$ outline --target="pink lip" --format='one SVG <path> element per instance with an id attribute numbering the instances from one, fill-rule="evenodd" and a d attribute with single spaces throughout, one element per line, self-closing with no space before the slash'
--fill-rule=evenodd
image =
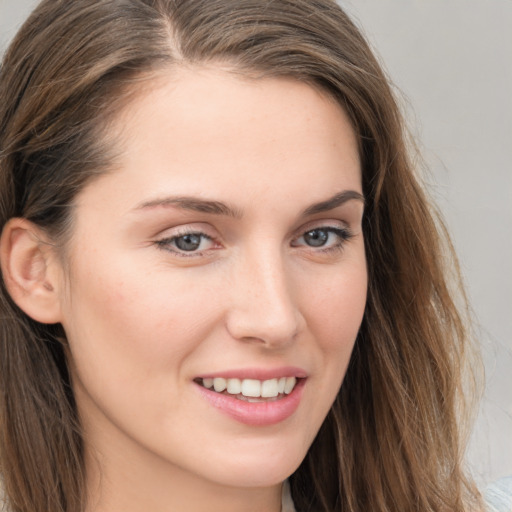
<path id="1" fill-rule="evenodd" d="M 198 378 L 215 378 L 217 377 L 230 378 L 265 380 L 284 377 L 294 377 L 303 379 L 307 377 L 306 371 L 301 368 L 290 366 L 271 369 L 255 368 L 235 369 L 199 375 Z"/>
<path id="2" fill-rule="evenodd" d="M 247 425 L 256 426 L 269 426 L 282 422 L 291 416 L 299 406 L 306 380 L 303 378 L 299 380 L 291 393 L 278 400 L 266 402 L 248 402 L 238 399 L 233 396 L 218 393 L 212 390 L 207 389 L 200 384 L 195 383 L 196 388 L 206 400 L 218 410 L 239 422 Z M 295 374 L 281 374 L 281 376 L 287 375 L 292 376 Z M 227 376 L 227 373 L 223 373 L 222 376 Z M 244 372 L 244 378 L 251 378 L 246 376 Z M 239 376 L 240 372 L 235 375 Z"/>

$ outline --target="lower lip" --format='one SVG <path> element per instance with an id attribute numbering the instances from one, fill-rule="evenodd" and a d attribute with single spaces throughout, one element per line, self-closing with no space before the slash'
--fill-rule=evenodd
<path id="1" fill-rule="evenodd" d="M 306 379 L 299 379 L 292 392 L 278 400 L 263 402 L 247 402 L 228 395 L 217 393 L 198 384 L 195 385 L 203 397 L 207 400 L 217 409 L 239 422 L 247 425 L 256 426 L 267 426 L 279 423 L 287 419 L 295 412 L 299 405 Z"/>

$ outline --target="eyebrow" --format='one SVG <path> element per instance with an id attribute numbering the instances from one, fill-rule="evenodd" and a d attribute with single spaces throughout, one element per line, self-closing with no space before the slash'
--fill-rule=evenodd
<path id="1" fill-rule="evenodd" d="M 312 205 L 307 208 L 303 211 L 303 216 L 306 216 L 326 212 L 334 209 L 342 205 L 348 201 L 353 200 L 361 201 L 364 205 L 365 201 L 364 196 L 358 192 L 354 190 L 346 190 L 336 194 L 330 198 L 326 200 Z"/>
<path id="2" fill-rule="evenodd" d="M 238 219 L 242 217 L 242 213 L 239 209 L 231 207 L 226 204 L 219 201 L 211 200 L 205 200 L 194 197 L 184 196 L 158 198 L 157 199 L 145 202 L 135 208 L 137 210 L 148 209 L 158 207 L 167 207 L 171 206 L 186 210 L 210 214 L 229 216 Z"/>
<path id="3" fill-rule="evenodd" d="M 171 197 L 159 198 L 144 202 L 137 206 L 134 210 L 142 210 L 160 207 L 176 207 L 181 209 L 203 213 L 232 217 L 238 219 L 242 218 L 243 214 L 242 210 L 228 205 L 220 201 L 201 199 L 196 197 L 186 196 L 177 196 Z M 351 200 L 357 200 L 365 203 L 364 196 L 358 192 L 353 190 L 345 190 L 323 201 L 311 205 L 302 212 L 302 216 L 306 216 L 329 211 L 338 207 Z"/>

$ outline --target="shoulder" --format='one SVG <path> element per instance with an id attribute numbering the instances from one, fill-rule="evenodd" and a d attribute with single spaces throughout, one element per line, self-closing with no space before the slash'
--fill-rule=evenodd
<path id="1" fill-rule="evenodd" d="M 512 512 L 512 475 L 501 479 L 488 486 L 485 491 L 484 494 L 485 501 L 488 507 L 488 512 Z"/>

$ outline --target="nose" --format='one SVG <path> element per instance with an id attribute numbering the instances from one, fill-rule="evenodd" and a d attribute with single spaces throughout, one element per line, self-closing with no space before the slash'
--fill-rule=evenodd
<path id="1" fill-rule="evenodd" d="M 293 279 L 286 273 L 286 265 L 281 254 L 277 251 L 260 251 L 250 257 L 243 258 L 238 264 L 232 277 L 231 290 L 231 300 L 226 322 L 228 331 L 235 339 L 259 343 L 270 348 L 277 348 L 285 346 L 293 342 L 303 327 L 304 319 L 296 302 L 298 297 L 293 291 Z"/>

